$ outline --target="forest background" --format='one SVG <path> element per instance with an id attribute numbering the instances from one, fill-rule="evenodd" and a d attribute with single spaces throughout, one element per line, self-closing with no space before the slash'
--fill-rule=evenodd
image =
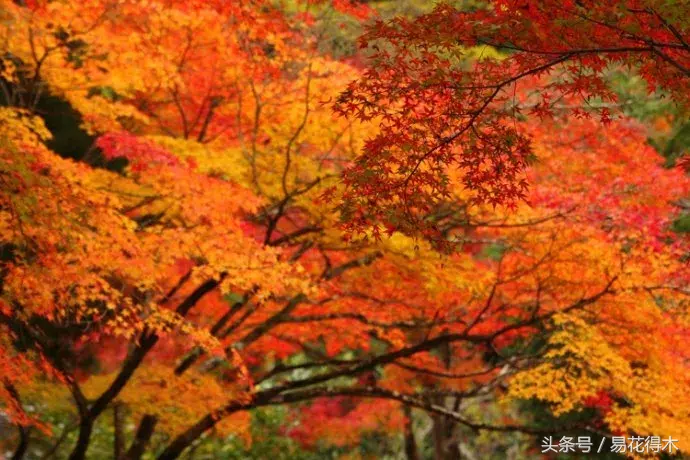
<path id="1" fill-rule="evenodd" d="M 611 436 L 675 438 L 682 452 L 690 432 L 689 199 L 690 6 L 684 1 L 653 0 L 587 1 L 452 1 L 256 0 L 239 2 L 220 0 L 0 0 L 0 453 L 10 458 L 228 458 L 318 459 L 323 458 L 540 458 L 543 437 L 607 439 L 605 457 L 621 457 L 610 451 Z"/>

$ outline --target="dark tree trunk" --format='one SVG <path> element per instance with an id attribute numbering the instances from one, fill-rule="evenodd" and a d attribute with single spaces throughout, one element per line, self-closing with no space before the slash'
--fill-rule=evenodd
<path id="1" fill-rule="evenodd" d="M 146 413 L 141 420 L 133 441 L 128 451 L 120 458 L 117 460 L 139 460 L 145 451 L 154 432 L 158 419 L 154 416 Z"/>
<path id="2" fill-rule="evenodd" d="M 69 457 L 69 460 L 85 460 L 87 451 L 90 443 L 90 439 L 93 428 L 93 425 L 95 420 L 89 417 L 86 417 L 81 420 L 79 427 L 79 434 L 77 442 L 72 452 Z"/>
<path id="3" fill-rule="evenodd" d="M 410 406 L 404 406 L 404 413 L 406 418 L 404 427 L 405 445 L 405 452 L 407 460 L 420 460 L 418 449 L 416 441 L 414 434 L 412 423 L 412 412 Z"/>
<path id="4" fill-rule="evenodd" d="M 19 443 L 12 456 L 12 460 L 19 460 L 23 459 L 28 449 L 29 441 L 29 437 L 31 428 L 19 426 Z"/>

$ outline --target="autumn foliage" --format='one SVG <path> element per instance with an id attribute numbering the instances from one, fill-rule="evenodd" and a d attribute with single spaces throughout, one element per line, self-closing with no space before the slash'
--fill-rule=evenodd
<path id="1" fill-rule="evenodd" d="M 690 186 L 683 159 L 671 169 L 650 142 L 650 125 L 628 115 L 610 77 L 615 71 L 640 77 L 650 98 L 663 92 L 677 111 L 657 122 L 655 130 L 686 117 L 690 90 L 690 10 L 682 1 L 494 1 L 461 9 L 442 3 L 424 14 L 383 19 L 374 5 L 353 1 L 246 2 L 170 0 L 0 1 L 0 378 L 0 417 L 14 427 L 5 440 L 15 458 L 49 454 L 72 459 L 101 458 L 102 433 L 111 431 L 108 455 L 116 459 L 175 458 L 208 442 L 267 443 L 254 427 L 263 407 L 288 407 L 277 433 L 310 452 L 329 445 L 351 458 L 368 458 L 362 447 L 367 439 L 401 437 L 407 458 L 418 456 L 414 421 L 430 420 L 436 458 L 459 458 L 458 438 L 488 458 L 485 436 L 508 432 L 532 455 L 539 436 L 563 433 L 678 437 L 683 451 L 690 431 L 690 368 L 688 296 L 690 243 L 684 230 Z M 324 47 L 324 37 L 348 23 L 365 27 L 357 54 L 343 59 Z M 57 104 L 70 109 L 58 116 L 71 122 L 72 138 L 49 110 Z M 61 150 L 62 140 L 87 139 L 84 151 Z"/>
<path id="2" fill-rule="evenodd" d="M 650 0 L 617 2 L 508 0 L 492 2 L 467 12 L 442 3 L 430 13 L 414 19 L 401 18 L 373 23 L 361 38 L 361 46 L 370 48 L 372 65 L 338 98 L 337 110 L 363 120 L 377 120 L 380 130 L 365 145 L 365 152 L 345 176 L 347 211 L 353 214 L 350 225 L 355 229 L 381 221 L 394 228 L 425 227 L 425 217 L 449 192 L 448 166 L 462 171 L 462 182 L 480 202 L 511 205 L 526 197 L 528 185 L 523 173 L 533 160 L 531 139 L 518 121 L 526 117 L 542 119 L 559 115 L 574 118 L 595 118 L 607 124 L 618 97 L 606 82 L 606 74 L 612 67 L 635 68 L 648 84 L 649 90 L 664 89 L 680 104 L 687 106 L 690 57 L 687 41 L 687 6 L 680 3 Z"/>

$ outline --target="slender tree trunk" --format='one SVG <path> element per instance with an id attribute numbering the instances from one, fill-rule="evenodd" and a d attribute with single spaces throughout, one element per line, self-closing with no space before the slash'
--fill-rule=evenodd
<path id="1" fill-rule="evenodd" d="M 433 418 L 433 435 L 436 460 L 456 460 L 462 458 L 455 437 L 456 426 L 455 422 L 441 415 L 435 415 Z M 453 347 L 451 343 L 444 343 L 439 349 L 440 356 L 444 363 L 446 369 L 450 370 L 452 366 L 453 351 Z M 442 397 L 436 403 L 444 407 L 448 407 L 449 402 L 446 398 Z M 456 398 L 453 402 L 452 410 L 457 411 L 460 404 L 460 399 Z M 444 329 L 441 334 L 443 336 L 449 333 L 447 329 Z"/>
<path id="2" fill-rule="evenodd" d="M 435 460 L 456 460 L 462 458 L 455 437 L 455 432 L 456 426 L 454 422 L 441 415 L 435 415 L 433 418 L 433 435 L 435 456 L 434 456 Z"/>
<path id="3" fill-rule="evenodd" d="M 444 436 L 445 432 L 443 425 L 444 420 L 441 416 L 436 414 L 432 416 L 433 424 L 432 429 L 432 433 L 434 449 L 434 460 L 446 460 L 445 455 L 445 450 L 444 446 L 445 442 Z"/>
<path id="4" fill-rule="evenodd" d="M 407 460 L 420 460 L 417 444 L 415 439 L 413 427 L 412 422 L 412 412 L 410 406 L 404 406 L 405 422 L 404 428 L 405 444 L 405 452 Z"/>
<path id="5" fill-rule="evenodd" d="M 139 460 L 145 451 L 154 432 L 158 419 L 154 416 L 146 413 L 141 420 L 133 441 L 128 451 L 120 458 L 117 460 Z"/>
<path id="6" fill-rule="evenodd" d="M 119 403 L 115 403 L 112 408 L 113 410 L 114 441 L 114 459 L 118 459 L 122 456 L 124 449 L 124 433 L 123 422 L 124 424 L 123 415 L 123 406 Z"/>
<path id="7" fill-rule="evenodd" d="M 444 445 L 446 458 L 449 460 L 454 460 L 462 458 L 460 452 L 458 440 L 456 438 L 457 424 L 449 419 L 444 418 L 444 426 L 445 430 L 444 437 Z"/>
<path id="8" fill-rule="evenodd" d="M 87 450 L 90 443 L 90 439 L 95 419 L 87 416 L 80 421 L 79 430 L 79 434 L 77 442 L 72 452 L 69 457 L 69 460 L 85 460 Z"/>
<path id="9" fill-rule="evenodd" d="M 29 427 L 18 426 L 19 432 L 19 443 L 12 456 L 12 460 L 22 460 L 27 452 L 30 438 L 30 434 L 31 428 Z"/>

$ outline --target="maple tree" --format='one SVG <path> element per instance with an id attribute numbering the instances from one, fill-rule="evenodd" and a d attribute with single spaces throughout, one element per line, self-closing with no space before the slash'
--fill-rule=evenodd
<path id="1" fill-rule="evenodd" d="M 605 123 L 612 117 L 618 98 L 607 82 L 607 71 L 619 67 L 636 70 L 644 78 L 650 91 L 661 88 L 686 109 L 690 68 L 687 4 L 650 0 L 605 2 L 505 0 L 463 9 L 442 2 L 431 12 L 412 19 L 401 17 L 371 24 L 361 39 L 361 46 L 371 50 L 371 67 L 338 98 L 338 111 L 365 120 L 378 120 L 381 128 L 346 175 L 345 209 L 351 229 L 356 232 L 373 224 L 406 231 L 424 230 L 433 236 L 433 229 L 425 218 L 449 192 L 448 168 L 461 169 L 465 186 L 474 191 L 476 201 L 510 205 L 526 196 L 528 184 L 523 173 L 534 159 L 530 140 L 520 121 L 525 117 L 596 117 Z"/>
<path id="2" fill-rule="evenodd" d="M 688 335 L 686 237 L 673 230 L 690 189 L 690 181 L 681 169 L 665 169 L 640 123 L 627 118 L 600 121 L 579 111 L 566 119 L 550 116 L 553 100 L 573 102 L 581 91 L 612 101 L 601 75 L 603 59 L 625 64 L 634 52 L 577 54 L 551 37 L 587 38 L 600 49 L 610 35 L 566 22 L 576 4 L 564 6 L 562 22 L 544 14 L 539 2 L 503 2 L 465 14 L 443 5 L 413 21 L 374 22 L 365 38 L 385 38 L 398 50 L 374 52 L 370 69 L 320 49 L 327 21 L 368 21 L 375 13 L 369 6 L 348 1 L 290 3 L 205 1 L 6 1 L 1 2 L 3 105 L 0 109 L 0 334 L 1 408 L 17 429 L 16 459 L 27 455 L 36 439 L 50 439 L 48 454 L 80 459 L 93 456 L 99 425 L 112 418 L 112 456 L 119 459 L 178 457 L 209 434 L 251 441 L 251 413 L 268 406 L 290 405 L 284 434 L 310 449 L 323 440 L 339 447 L 356 445 L 368 432 L 404 433 L 408 457 L 417 456 L 411 410 L 432 415 L 437 456 L 456 459 L 456 430 L 533 435 L 592 430 L 649 435 L 684 433 L 690 426 L 688 357 L 682 344 Z M 619 13 L 643 20 L 641 34 L 656 44 L 682 43 L 646 53 L 665 71 L 643 62 L 642 76 L 683 99 L 683 8 L 646 6 L 646 14 L 633 5 Z M 76 158 L 65 158 L 49 148 L 53 136 L 41 104 L 49 96 L 69 102 L 92 146 Z M 519 405 L 525 401 L 541 401 L 558 422 L 545 428 Z M 539 74 L 556 55 L 571 66 L 561 81 Z M 469 136 L 459 152 L 442 134 L 464 126 Z M 446 82 L 493 85 L 491 92 L 443 89 Z M 532 105 L 536 116 L 512 124 L 521 104 Z M 506 209 L 493 206 L 501 197 L 526 199 Z M 490 38 L 458 39 L 467 31 L 491 31 Z M 331 110 L 332 100 L 339 112 L 355 111 L 360 117 L 344 118 Z M 522 88 L 501 81 L 524 74 Z M 606 16 L 614 8 L 600 4 L 593 14 Z M 513 17 L 545 27 L 517 27 Z M 491 403 L 496 411 L 479 415 L 476 408 Z M 492 46 L 488 60 L 477 44 Z M 527 155 L 540 159 L 525 170 Z M 467 168 L 448 167 L 454 157 Z M 453 50 L 470 53 L 460 61 Z"/>

